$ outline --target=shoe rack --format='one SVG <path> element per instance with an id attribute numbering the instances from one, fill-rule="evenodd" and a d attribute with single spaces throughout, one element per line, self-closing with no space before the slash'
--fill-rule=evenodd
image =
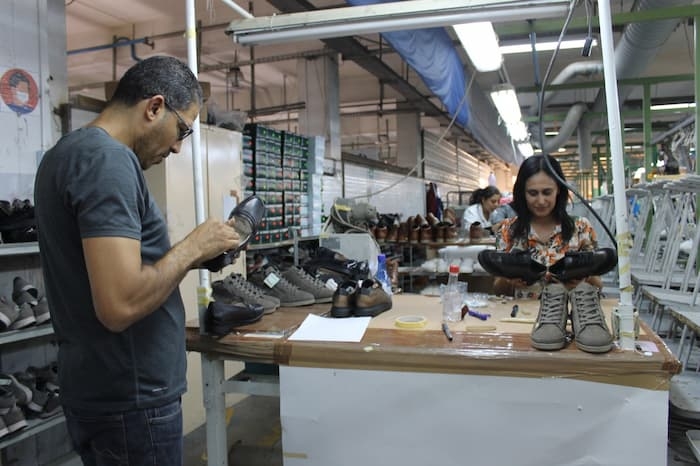
<path id="1" fill-rule="evenodd" d="M 6 435 L 0 438 L 0 464 L 48 464 L 57 460 L 74 457 L 64 422 L 65 418 L 60 412 L 48 418 L 28 418 L 26 427 Z M 33 325 L 20 330 L 7 330 L 0 332 L 0 372 L 12 374 L 24 370 L 29 366 L 42 367 L 56 360 L 57 350 L 53 336 L 54 331 L 50 321 L 37 326 Z M 12 303 L 12 284 L 15 276 L 20 276 L 35 286 L 43 293 L 44 287 L 40 264 L 38 243 L 0 243 L 0 294 Z"/>

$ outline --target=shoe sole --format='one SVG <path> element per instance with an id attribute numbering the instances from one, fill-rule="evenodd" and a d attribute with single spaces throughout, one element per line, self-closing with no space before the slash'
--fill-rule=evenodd
<path id="1" fill-rule="evenodd" d="M 353 312 L 353 308 L 345 307 L 331 307 L 330 314 L 332 317 L 339 318 L 343 318 L 352 316 Z"/>
<path id="2" fill-rule="evenodd" d="M 549 343 L 542 343 L 536 342 L 531 339 L 531 346 L 539 350 L 547 351 L 558 350 L 563 349 L 566 345 L 566 341 L 561 342 Z"/>
<path id="3" fill-rule="evenodd" d="M 603 346 L 591 346 L 579 343 L 575 341 L 577 348 L 585 352 L 592 353 L 604 353 L 608 352 L 612 349 L 613 343 Z"/>
<path id="4" fill-rule="evenodd" d="M 356 308 L 354 314 L 355 316 L 360 317 L 374 317 L 392 308 L 392 303 L 384 304 L 379 304 L 371 306 L 364 308 Z"/>
<path id="5" fill-rule="evenodd" d="M 314 299 L 314 303 L 319 304 L 328 303 L 332 302 L 332 296 L 325 298 L 316 298 Z"/>

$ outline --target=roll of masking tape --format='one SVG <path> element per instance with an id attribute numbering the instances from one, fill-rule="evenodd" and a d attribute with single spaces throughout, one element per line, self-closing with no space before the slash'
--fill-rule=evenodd
<path id="1" fill-rule="evenodd" d="M 427 323 L 427 319 L 421 316 L 413 315 L 409 315 L 405 316 L 400 316 L 395 319 L 395 325 L 400 328 L 405 328 L 412 329 L 423 328 Z"/>

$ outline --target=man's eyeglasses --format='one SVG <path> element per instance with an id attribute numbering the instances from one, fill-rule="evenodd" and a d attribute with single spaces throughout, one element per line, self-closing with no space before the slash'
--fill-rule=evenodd
<path id="1" fill-rule="evenodd" d="M 179 130 L 178 141 L 182 141 L 190 135 L 192 134 L 193 130 L 191 126 L 187 124 L 180 114 L 166 102 L 164 102 L 166 108 L 174 114 L 179 122 L 178 129 Z"/>

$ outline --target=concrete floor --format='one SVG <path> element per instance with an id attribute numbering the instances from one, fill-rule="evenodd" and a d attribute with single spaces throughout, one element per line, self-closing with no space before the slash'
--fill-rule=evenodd
<path id="1" fill-rule="evenodd" d="M 230 420 L 228 426 L 229 466 L 282 466 L 281 431 L 279 415 L 279 398 L 269 397 L 249 396 L 227 409 Z M 677 466 L 696 465 L 700 463 L 695 457 L 686 438 L 686 431 L 692 429 L 700 429 L 700 407 L 695 411 L 693 406 L 700 406 L 700 374 L 694 370 L 700 363 L 700 353 L 696 347 L 696 353 L 691 358 L 687 369 L 680 375 L 673 378 L 676 393 L 681 393 L 683 407 L 675 406 L 673 402 L 669 406 L 668 466 Z M 185 437 L 185 466 L 206 466 L 206 433 L 203 425 Z M 672 352 L 677 345 L 677 340 L 665 339 Z M 671 396 L 672 400 L 681 400 L 678 396 Z M 642 317 L 645 321 L 648 317 L 643 313 Z M 661 329 L 668 328 L 662 324 Z"/>

